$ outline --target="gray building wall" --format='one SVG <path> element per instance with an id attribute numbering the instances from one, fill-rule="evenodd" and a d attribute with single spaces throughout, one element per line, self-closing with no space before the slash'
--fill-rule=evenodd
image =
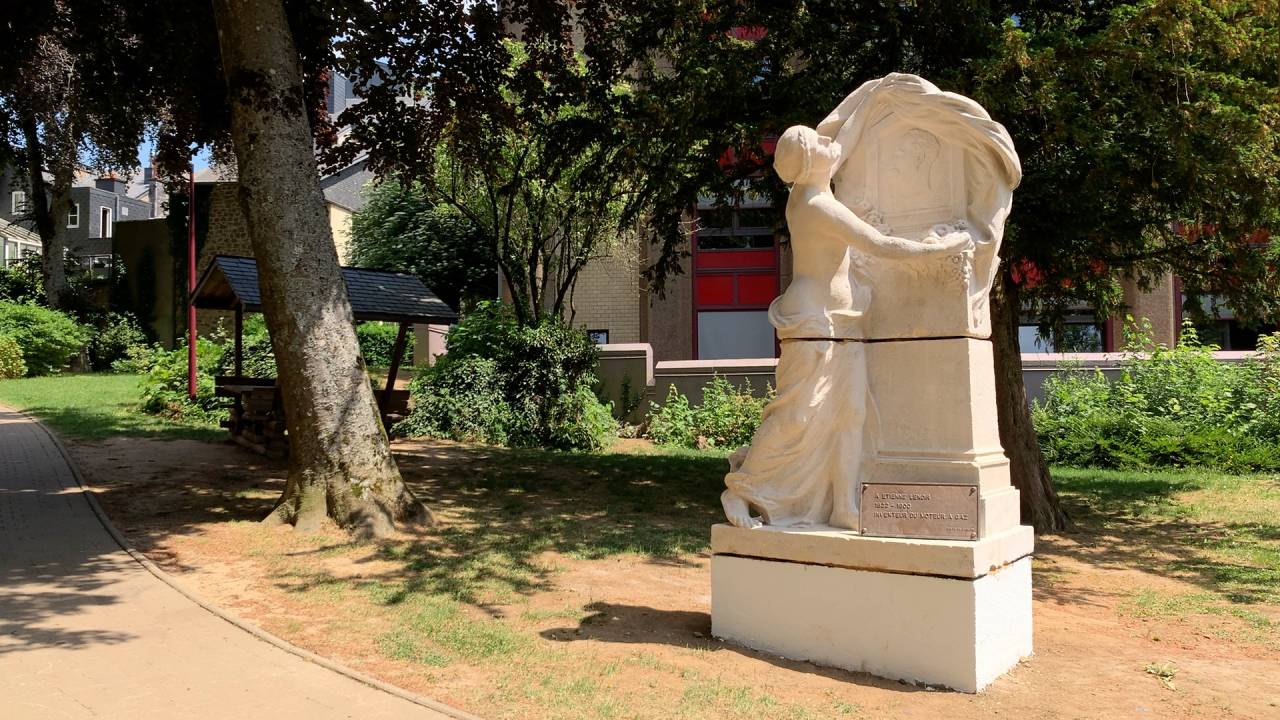
<path id="1" fill-rule="evenodd" d="M 112 253 L 112 245 L 109 239 L 103 237 L 101 209 L 106 208 L 111 210 L 112 224 L 152 219 L 152 205 L 145 200 L 139 200 L 122 193 L 116 193 L 91 186 L 76 186 L 70 190 L 70 200 L 78 209 L 78 222 L 75 227 L 67 226 L 68 249 L 72 255 L 103 255 Z M 27 192 L 27 183 L 24 176 L 18 174 L 10 167 L 0 174 L 0 217 L 23 228 L 34 230 L 34 222 L 30 216 L 12 212 L 12 192 L 16 190 Z"/>

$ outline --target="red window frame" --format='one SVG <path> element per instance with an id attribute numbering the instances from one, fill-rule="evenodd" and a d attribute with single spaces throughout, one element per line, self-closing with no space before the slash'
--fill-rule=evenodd
<path id="1" fill-rule="evenodd" d="M 699 239 L 699 233 L 695 230 L 691 235 L 691 280 L 692 354 L 695 359 L 700 359 L 698 336 L 698 318 L 700 312 L 717 312 L 767 310 L 771 302 L 781 292 L 780 279 L 780 249 L 777 235 L 773 233 L 771 246 L 763 248 L 701 249 Z M 754 278 L 771 277 L 773 281 L 774 294 L 765 301 L 744 301 L 742 297 L 742 278 Z M 727 280 L 728 302 L 700 302 L 701 278 Z M 774 358 L 779 355 L 779 345 L 775 335 L 774 344 Z M 698 214 L 696 208 L 694 212 L 696 218 Z"/>

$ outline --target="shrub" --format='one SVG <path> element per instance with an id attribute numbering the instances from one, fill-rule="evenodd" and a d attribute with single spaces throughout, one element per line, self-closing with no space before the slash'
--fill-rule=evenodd
<path id="1" fill-rule="evenodd" d="M 138 346 L 146 347 L 147 337 L 136 320 L 129 314 L 110 312 L 102 315 L 88 344 L 90 365 L 93 370 L 102 371 L 114 368 L 116 362 L 127 358 L 130 347 Z"/>
<path id="2" fill-rule="evenodd" d="M 537 446 L 576 450 L 592 450 L 606 446 L 616 434 L 616 422 L 612 420 L 610 406 L 601 404 L 591 391 L 595 384 L 596 348 L 585 334 L 552 317 L 533 327 L 520 327 L 509 307 L 496 302 L 482 304 L 451 330 L 447 338 L 448 354 L 410 386 L 415 405 L 409 418 L 396 428 L 398 432 L 526 446 Z M 466 401 L 487 404 L 484 408 L 465 407 Z M 491 423 L 481 430 L 477 423 Z"/>
<path id="3" fill-rule="evenodd" d="M 474 356 L 447 362 L 443 360 L 413 380 L 409 388 L 415 404 L 410 416 L 396 426 L 396 432 L 404 435 L 440 437 L 464 441 L 508 445 L 512 431 L 518 423 L 504 396 L 503 386 L 495 361 Z"/>
<path id="4" fill-rule="evenodd" d="M 695 416 L 687 397 L 678 391 L 675 385 L 671 385 L 664 404 L 660 406 L 653 402 L 648 421 L 648 436 L 654 441 L 663 445 L 690 447 L 695 447 L 697 435 Z"/>
<path id="5" fill-rule="evenodd" d="M 32 256 L 17 261 L 11 262 L 6 266 L 0 266 L 0 301 L 27 304 L 47 304 L 42 281 L 40 257 Z"/>
<path id="6" fill-rule="evenodd" d="M 10 379 L 22 377 L 26 374 L 27 368 L 23 357 L 22 350 L 15 339 L 6 335 L 0 335 L 0 379 Z"/>
<path id="7" fill-rule="evenodd" d="M 254 378 L 276 378 L 278 374 L 270 338 L 264 318 L 259 313 L 244 318 L 242 330 L 242 349 L 243 355 L 242 376 Z M 234 348 L 234 338 L 227 331 L 225 327 L 219 327 L 216 340 L 222 347 L 222 353 L 217 364 L 216 375 L 235 375 Z"/>
<path id="8" fill-rule="evenodd" d="M 188 396 L 188 353 L 186 347 L 180 347 L 172 351 L 156 353 L 142 381 L 141 406 L 145 412 L 188 421 L 214 423 L 226 417 L 227 400 L 215 396 L 214 374 L 218 371 L 224 348 L 209 339 L 199 338 L 197 342 L 197 392 L 194 401 Z"/>
<path id="9" fill-rule="evenodd" d="M 703 387 L 703 403 L 697 407 L 692 407 L 687 398 L 673 386 L 669 390 L 666 404 L 659 406 L 654 404 L 649 419 L 649 437 L 660 444 L 688 447 L 719 447 L 734 448 L 749 444 L 761 421 L 764 408 L 774 395 L 771 387 L 764 397 L 755 397 L 749 382 L 740 388 L 735 388 L 725 377 L 717 376 Z"/>
<path id="10" fill-rule="evenodd" d="M 33 305 L 4 302 L 0 302 L 0 334 L 7 335 L 17 342 L 27 366 L 27 374 L 31 376 L 47 375 L 59 372 L 77 354 L 87 338 L 86 330 L 65 313 Z"/>
<path id="11" fill-rule="evenodd" d="M 560 397 L 553 408 L 549 425 L 547 445 L 557 448 L 590 451 L 598 451 L 611 445 L 618 433 L 618 422 L 614 417 L 610 406 L 602 403 L 586 383 L 580 383 L 573 392 Z"/>
<path id="12" fill-rule="evenodd" d="M 356 326 L 356 332 L 361 352 L 367 366 L 372 367 L 387 367 L 391 365 L 398 328 L 394 323 L 367 322 Z M 406 336 L 405 353 L 401 363 L 408 364 L 412 362 L 415 336 L 411 333 Z"/>
<path id="13" fill-rule="evenodd" d="M 1152 343 L 1149 328 L 1129 329 L 1121 376 L 1111 383 L 1099 373 L 1088 374 L 1069 370 L 1046 381 L 1044 400 L 1033 407 L 1033 417 L 1042 448 L 1049 463 L 1079 466 L 1121 468 L 1152 466 L 1207 466 L 1230 471 L 1266 470 L 1280 468 L 1280 352 L 1280 334 L 1262 338 L 1259 356 L 1245 363 L 1225 364 L 1212 358 L 1213 346 L 1202 344 L 1188 323 L 1173 349 Z"/>
<path id="14" fill-rule="evenodd" d="M 149 371 L 156 361 L 156 356 L 165 351 L 158 343 L 150 345 L 140 343 L 132 345 L 126 348 L 123 356 L 112 362 L 111 367 L 112 372 L 122 373 L 143 374 Z"/>

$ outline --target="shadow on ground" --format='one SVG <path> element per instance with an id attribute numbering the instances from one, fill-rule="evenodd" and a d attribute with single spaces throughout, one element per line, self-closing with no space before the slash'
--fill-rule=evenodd
<path id="1" fill-rule="evenodd" d="M 1068 557 L 1105 569 L 1136 569 L 1175 576 L 1237 604 L 1274 603 L 1280 600 L 1280 566 L 1229 562 L 1211 553 L 1246 544 L 1267 544 L 1280 540 L 1280 524 L 1179 520 L 1180 510 L 1174 496 L 1207 488 L 1203 477 L 1194 473 L 1162 472 L 1120 479 L 1120 474 L 1074 469 L 1055 472 L 1057 486 L 1074 526 L 1069 531 L 1037 537 L 1037 593 L 1059 603 L 1091 603 L 1100 591 L 1073 586 L 1065 582 L 1051 562 L 1055 556 Z"/>
<path id="2" fill-rule="evenodd" d="M 407 483 L 443 520 L 438 528 L 382 543 L 356 546 L 327 544 L 303 552 L 322 554 L 342 551 L 372 570 L 362 578 L 384 604 L 399 604 L 419 594 L 443 595 L 499 615 L 500 606 L 551 587 L 556 569 L 547 552 L 588 560 L 632 553 L 658 564 L 689 565 L 694 554 L 707 551 L 710 525 L 722 520 L 718 501 L 726 462 L 722 456 L 694 453 L 614 452 L 593 455 L 484 447 L 432 441 L 397 441 L 394 449 Z M 1243 539 L 1272 542 L 1280 536 L 1276 525 L 1209 524 L 1172 521 L 1160 513 L 1173 507 L 1175 494 L 1200 488 L 1195 475 L 1163 473 L 1117 482 L 1114 478 L 1077 471 L 1061 475 L 1060 488 L 1076 525 L 1071 532 L 1039 538 L 1035 571 L 1037 597 L 1064 604 L 1105 604 L 1108 590 L 1074 584 L 1054 559 L 1071 558 L 1101 567 L 1172 574 L 1238 603 L 1274 602 L 1280 569 L 1222 562 L 1212 550 Z M 144 446 L 107 468 L 101 501 L 134 541 L 153 552 L 166 534 L 191 533 L 210 523 L 259 520 L 268 513 L 283 488 L 285 465 L 224 444 L 128 442 Z M 278 578 L 281 588 L 301 592 L 342 580 L 322 573 Z M 652 622 L 679 622 L 683 619 L 662 614 Z M 98 457 L 100 468 L 112 456 Z"/>

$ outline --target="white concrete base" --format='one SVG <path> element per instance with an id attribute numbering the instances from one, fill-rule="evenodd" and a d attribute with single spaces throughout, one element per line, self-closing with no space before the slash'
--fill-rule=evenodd
<path id="1" fill-rule="evenodd" d="M 716 637 L 789 658 L 923 684 L 943 686 L 966 692 L 978 692 L 1032 653 L 1031 560 L 1027 556 L 975 579 L 891 573 L 718 554 L 712 556 L 712 632 Z"/>

